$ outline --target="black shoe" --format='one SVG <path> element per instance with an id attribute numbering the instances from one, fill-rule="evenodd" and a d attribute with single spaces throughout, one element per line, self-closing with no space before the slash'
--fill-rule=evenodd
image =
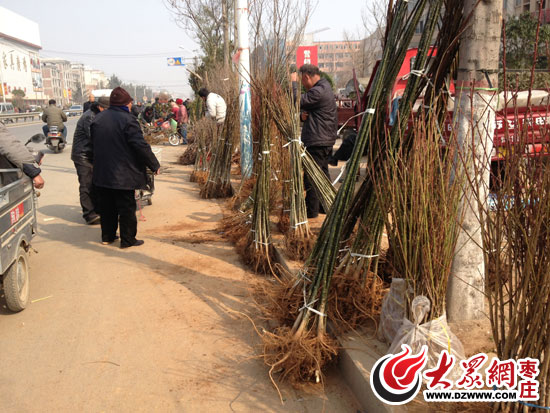
<path id="1" fill-rule="evenodd" d="M 120 248 L 123 249 L 125 249 L 131 247 L 139 246 L 144 244 L 144 242 L 143 240 L 139 240 L 135 239 L 137 240 L 131 245 L 125 245 L 121 244 Z"/>
<path id="2" fill-rule="evenodd" d="M 104 245 L 108 245 L 111 244 L 120 238 L 118 237 L 120 236 L 115 236 L 112 240 L 106 241 L 102 241 L 103 246 Z"/>
<path id="3" fill-rule="evenodd" d="M 332 156 L 330 156 L 328 160 L 328 164 L 332 166 L 338 166 L 338 159 L 337 159 Z"/>
<path id="4" fill-rule="evenodd" d="M 89 225 L 95 225 L 100 223 L 100 216 L 96 215 L 90 218 L 86 219 L 86 224 Z"/>
<path id="5" fill-rule="evenodd" d="M 313 219 L 318 217 L 319 214 L 317 213 L 309 213 L 308 211 L 307 216 L 308 219 Z"/>

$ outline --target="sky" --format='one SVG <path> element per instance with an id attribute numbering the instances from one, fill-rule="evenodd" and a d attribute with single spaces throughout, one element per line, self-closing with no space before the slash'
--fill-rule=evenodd
<path id="1" fill-rule="evenodd" d="M 187 72 L 184 67 L 167 67 L 167 57 L 192 57 L 197 46 L 187 33 L 175 24 L 173 15 L 167 8 L 163 0 L 98 0 L 86 1 L 64 0 L 1 0 L 2 6 L 39 24 L 42 46 L 41 57 L 58 57 L 77 62 L 102 70 L 109 76 L 115 73 L 122 81 L 148 85 L 156 90 L 165 88 L 178 97 L 191 97 L 191 90 L 188 85 Z M 341 40 L 344 36 L 344 30 L 358 33 L 363 26 L 361 13 L 369 0 L 318 0 L 317 6 L 306 28 L 306 32 L 329 28 L 315 34 L 315 41 Z"/>

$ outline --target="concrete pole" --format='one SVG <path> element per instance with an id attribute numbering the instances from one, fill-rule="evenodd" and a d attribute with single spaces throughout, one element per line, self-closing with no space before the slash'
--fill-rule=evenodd
<path id="1" fill-rule="evenodd" d="M 247 0 L 236 0 L 236 11 L 238 46 L 239 59 L 238 68 L 240 79 L 240 93 L 239 97 L 240 111 L 241 160 L 241 167 L 243 179 L 249 178 L 252 174 L 253 158 L 251 132 L 251 102 L 250 79 L 250 58 L 248 24 L 249 12 Z"/>
<path id="2" fill-rule="evenodd" d="M 487 0 L 480 2 L 476 0 L 464 0 L 464 17 L 473 10 L 470 24 L 461 37 L 455 111 L 455 122 L 459 147 L 467 160 L 472 160 L 466 166 L 469 179 L 475 181 L 475 185 L 479 188 L 478 197 L 486 204 L 489 183 L 491 155 L 495 121 L 495 108 L 497 100 L 499 53 L 501 35 L 503 0 Z M 463 204 L 464 220 L 459 236 L 447 292 L 447 316 L 450 321 L 471 320 L 484 318 L 484 300 L 485 273 L 480 222 L 480 215 L 485 211 L 480 211 L 471 187 L 467 182 Z"/>

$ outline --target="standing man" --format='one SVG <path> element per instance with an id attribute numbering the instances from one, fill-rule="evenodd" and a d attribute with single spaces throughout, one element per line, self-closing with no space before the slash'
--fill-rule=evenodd
<path id="1" fill-rule="evenodd" d="M 187 138 L 187 133 L 188 115 L 186 106 L 183 103 L 183 99 L 177 98 L 176 103 L 178 106 L 178 110 L 176 114 L 176 120 L 178 124 L 178 131 L 182 139 L 182 144 L 186 145 L 188 143 Z"/>
<path id="2" fill-rule="evenodd" d="M 95 100 L 95 96 L 92 94 L 89 95 L 89 99 L 88 101 L 84 103 L 83 108 L 83 112 L 85 112 L 90 109 L 90 108 L 92 104 Z"/>
<path id="3" fill-rule="evenodd" d="M 93 148 L 92 148 L 90 127 L 96 115 L 109 107 L 109 97 L 100 97 L 97 102 L 92 102 L 89 106 L 89 110 L 85 111 L 77 123 L 76 129 L 74 134 L 71 154 L 71 158 L 74 162 L 78 177 L 79 183 L 79 188 L 80 202 L 82 209 L 84 219 L 88 225 L 99 224 L 100 218 L 96 210 L 96 201 L 92 183 L 93 171 Z"/>
<path id="4" fill-rule="evenodd" d="M 172 113 L 172 107 L 169 102 L 170 96 L 167 92 L 161 92 L 157 98 L 155 98 L 155 102 L 153 106 L 155 117 L 155 119 L 160 119 L 167 120 L 169 115 Z"/>
<path id="5" fill-rule="evenodd" d="M 91 126 L 91 138 L 93 146 L 93 182 L 97 191 L 103 244 L 110 244 L 117 239 L 116 232 L 120 224 L 120 247 L 125 248 L 142 245 L 144 241 L 136 239 L 137 228 L 135 190 L 145 188 L 146 182 L 146 167 L 158 174 L 160 165 L 149 145 L 145 141 L 140 127 L 136 118 L 130 113 L 133 100 L 126 90 L 117 86 L 110 95 L 110 105 L 108 109 L 98 114 Z"/>
<path id="6" fill-rule="evenodd" d="M 319 68 L 315 65 L 305 64 L 299 70 L 301 77 L 301 82 L 307 92 L 300 98 L 301 119 L 304 123 L 302 129 L 301 139 L 306 149 L 327 176 L 329 177 L 328 165 L 330 156 L 337 137 L 337 109 L 335 96 L 329 82 L 320 76 Z M 309 179 L 305 174 L 304 183 L 306 191 L 306 206 L 308 218 L 316 218 L 319 213 L 324 213 L 317 193 Z"/>
<path id="7" fill-rule="evenodd" d="M 218 125 L 223 125 L 224 121 L 225 121 L 226 111 L 227 110 L 225 101 L 221 96 L 215 93 L 210 92 L 205 88 L 201 88 L 198 93 L 201 98 L 206 102 L 206 116 L 214 119 Z"/>
<path id="8" fill-rule="evenodd" d="M 63 123 L 67 121 L 67 117 L 64 111 L 56 106 L 56 102 L 54 99 L 50 99 L 48 103 L 48 107 L 44 109 L 42 119 L 46 124 L 43 128 L 44 135 L 47 135 L 50 127 L 52 126 L 56 126 L 66 140 L 67 131 Z"/>

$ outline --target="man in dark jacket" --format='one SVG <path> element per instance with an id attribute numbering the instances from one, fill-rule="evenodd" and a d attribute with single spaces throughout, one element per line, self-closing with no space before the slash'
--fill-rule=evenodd
<path id="1" fill-rule="evenodd" d="M 89 95 L 89 100 L 84 103 L 83 108 L 83 112 L 85 112 L 90 109 L 91 105 L 95 102 L 95 96 L 92 94 Z"/>
<path id="2" fill-rule="evenodd" d="M 306 149 L 327 176 L 329 177 L 328 163 L 337 135 L 337 109 L 335 97 L 330 83 L 325 79 L 321 78 L 318 67 L 310 64 L 305 64 L 299 70 L 301 77 L 301 82 L 307 92 L 300 99 L 301 118 L 304 123 L 302 129 L 301 139 Z M 308 218 L 316 218 L 320 212 L 324 213 L 320 204 L 319 197 L 308 177 L 304 175 L 304 183 L 306 191 L 306 206 Z"/>
<path id="3" fill-rule="evenodd" d="M 146 182 L 146 166 L 157 174 L 161 166 L 149 146 L 145 141 L 137 119 L 130 113 L 133 100 L 124 88 L 116 87 L 110 95 L 110 108 L 96 115 L 91 127 L 91 137 L 93 148 L 93 182 L 97 192 L 103 244 L 109 244 L 115 241 L 117 228 L 120 223 L 120 248 L 125 248 L 142 245 L 144 241 L 136 239 L 137 229 L 135 189 L 145 188 Z"/>
<path id="4" fill-rule="evenodd" d="M 95 196 L 92 183 L 93 171 L 93 152 L 92 148 L 90 127 L 96 115 L 109 107 L 109 97 L 100 97 L 97 102 L 92 102 L 89 110 L 85 111 L 77 123 L 73 139 L 71 157 L 75 165 L 79 182 L 79 195 L 84 219 L 88 225 L 99 224 L 100 218 L 95 207 Z"/>

